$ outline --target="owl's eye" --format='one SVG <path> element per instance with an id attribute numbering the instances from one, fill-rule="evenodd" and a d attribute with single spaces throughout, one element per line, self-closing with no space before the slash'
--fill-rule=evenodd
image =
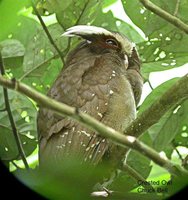
<path id="1" fill-rule="evenodd" d="M 116 40 L 112 39 L 108 39 L 107 38 L 106 43 L 111 46 L 118 47 L 118 44 Z"/>

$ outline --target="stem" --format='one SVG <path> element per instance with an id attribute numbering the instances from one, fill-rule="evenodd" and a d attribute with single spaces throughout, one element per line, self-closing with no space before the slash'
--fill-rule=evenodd
<path id="1" fill-rule="evenodd" d="M 177 0 L 174 12 L 174 16 L 177 16 L 179 10 L 180 2 L 182 0 Z"/>
<path id="2" fill-rule="evenodd" d="M 63 64 L 65 64 L 64 58 L 61 51 L 60 50 L 55 43 L 52 37 L 45 24 L 36 7 L 35 6 L 34 2 L 32 1 L 34 0 L 30 1 L 32 2 L 32 5 L 35 12 L 43 28 L 43 29 L 45 32 L 50 42 L 54 48 L 55 48 L 61 59 Z"/>
<path id="3" fill-rule="evenodd" d="M 90 0 L 88 0 L 85 4 L 82 10 L 80 15 L 79 16 L 75 24 L 75 26 L 79 24 L 80 20 L 82 17 L 87 7 L 87 5 L 88 5 Z"/>
<path id="4" fill-rule="evenodd" d="M 108 138 L 119 145 L 124 147 L 128 147 L 133 149 L 144 155 L 152 160 L 157 164 L 166 169 L 172 174 L 177 176 L 184 175 L 188 176 L 188 172 L 180 166 L 173 163 L 172 164 L 170 160 L 162 158 L 158 153 L 150 147 L 141 142 L 132 136 L 125 135 L 109 127 L 105 126 L 105 125 L 89 115 L 83 112 L 82 112 L 75 108 L 59 102 L 52 99 L 38 92 L 25 84 L 21 83 L 15 79 L 9 80 L 0 76 L 0 84 L 4 87 L 15 90 L 29 97 L 34 100 L 40 105 L 44 107 L 53 111 L 61 116 L 67 116 L 73 119 L 87 127 L 92 130 L 96 131 L 102 136 Z M 184 76 L 186 77 L 181 78 L 179 82 L 183 81 L 185 85 L 187 84 L 188 89 L 188 84 L 184 82 L 188 81 L 188 76 Z M 180 97 L 175 99 L 177 101 L 184 96 L 184 92 L 183 95 L 177 95 Z M 186 91 L 186 95 L 188 95 L 188 92 Z M 170 98 L 171 102 L 173 100 Z M 184 89 L 186 88 L 184 85 Z"/>
<path id="5" fill-rule="evenodd" d="M 126 164 L 124 164 L 122 168 L 122 170 L 125 170 L 130 176 L 134 178 L 137 182 L 138 184 L 141 180 L 141 182 L 146 182 L 146 180 L 134 169 L 130 166 Z M 144 183 L 142 186 L 147 189 L 152 191 L 153 190 L 155 189 L 150 185 L 152 184 L 145 185 Z"/>
<path id="6" fill-rule="evenodd" d="M 26 169 L 29 169 L 29 165 L 28 165 L 24 150 L 22 145 L 21 140 L 18 133 L 14 120 L 11 110 L 9 102 L 8 92 L 6 88 L 3 88 L 4 100 L 5 104 L 5 108 L 7 112 L 9 119 L 13 134 L 17 145 L 18 151 L 24 164 Z M 2 56 L 0 51 L 0 69 L 2 76 L 5 75 L 5 72 Z"/>
<path id="7" fill-rule="evenodd" d="M 183 31 L 187 34 L 188 34 L 188 25 L 186 24 L 178 18 L 177 17 L 170 14 L 156 5 L 154 4 L 149 0 L 140 0 L 140 1 L 143 5 L 145 7 L 149 10 L 151 11 L 160 17 L 172 24 L 178 28 Z"/>
<path id="8" fill-rule="evenodd" d="M 154 89 L 149 79 L 147 81 L 151 89 L 151 90 L 155 90 Z"/>
<path id="9" fill-rule="evenodd" d="M 55 55 L 53 56 L 42 63 L 36 66 L 29 70 L 19 78 L 19 81 L 21 81 L 28 76 L 34 71 L 38 69 L 45 64 L 46 64 L 56 58 L 57 55 Z"/>

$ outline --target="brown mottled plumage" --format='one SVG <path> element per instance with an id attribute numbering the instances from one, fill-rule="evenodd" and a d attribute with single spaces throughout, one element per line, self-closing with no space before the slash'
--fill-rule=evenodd
<path id="1" fill-rule="evenodd" d="M 68 29 L 63 36 L 79 36 L 86 40 L 82 42 L 69 54 L 65 67 L 62 70 L 49 91 L 48 95 L 56 100 L 77 108 L 82 111 L 87 113 L 107 125 L 119 131 L 123 132 L 128 125 L 136 118 L 136 106 L 140 99 L 143 82 L 140 73 L 140 63 L 137 52 L 133 44 L 124 36 L 118 33 L 108 31 L 102 28 L 90 26 L 78 26 Z M 39 144 L 40 150 L 39 156 L 41 165 L 50 160 L 57 162 L 62 160 L 69 156 L 73 155 L 80 159 L 81 162 L 88 161 L 94 164 L 98 164 L 106 155 L 112 162 L 121 160 L 123 152 L 115 144 L 76 122 L 65 117 L 61 118 L 51 111 L 44 108 L 40 108 L 38 119 Z"/>

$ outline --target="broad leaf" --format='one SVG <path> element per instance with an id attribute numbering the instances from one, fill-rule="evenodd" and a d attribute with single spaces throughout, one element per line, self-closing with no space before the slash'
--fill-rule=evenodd
<path id="1" fill-rule="evenodd" d="M 30 155 L 34 150 L 35 149 L 37 144 L 36 139 L 36 109 L 34 105 L 27 97 L 20 95 L 16 92 L 12 91 L 8 91 L 9 97 L 9 101 L 11 108 L 11 110 L 13 117 L 19 136 L 21 139 L 24 150 L 26 156 Z M 18 148 L 13 133 L 7 113 L 7 111 L 0 112 L 0 158 L 4 160 L 10 160 L 19 159 L 20 157 L 19 158 Z M 0 88 L 0 109 L 3 109 L 5 104 L 4 103 L 4 97 L 2 88 Z"/>
<path id="2" fill-rule="evenodd" d="M 6 39 L 10 33 L 12 31 L 16 29 L 18 25 L 19 21 L 19 16 L 18 12 L 25 6 L 29 4 L 29 1 L 27 0 L 21 0 L 23 1 L 17 0 L 13 0 L 15 1 L 9 0 L 5 0 L 7 1 L 1 1 L 0 4 L 0 14 L 1 12 L 0 19 L 0 25 L 1 29 L 0 34 L 0 40 Z"/>
<path id="3" fill-rule="evenodd" d="M 142 113 L 150 107 L 152 103 L 156 102 L 158 99 L 159 98 L 172 86 L 173 86 L 173 84 L 180 78 L 174 78 L 172 79 L 168 81 L 167 81 L 156 88 L 148 95 L 142 104 L 139 109 L 138 115 L 142 114 Z"/>

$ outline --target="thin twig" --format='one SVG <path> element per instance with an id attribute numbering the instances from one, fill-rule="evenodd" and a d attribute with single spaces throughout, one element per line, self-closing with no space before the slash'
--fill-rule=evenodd
<path id="1" fill-rule="evenodd" d="M 177 0 L 174 12 L 174 14 L 172 15 L 177 16 L 178 13 L 181 0 Z"/>
<path id="2" fill-rule="evenodd" d="M 182 162 L 182 164 L 184 160 L 182 156 L 178 150 L 176 146 L 174 141 L 173 140 L 172 145 L 173 147 L 177 154 L 178 154 L 179 158 Z"/>
<path id="3" fill-rule="evenodd" d="M 149 85 L 152 90 L 154 89 L 149 79 L 147 81 Z"/>
<path id="4" fill-rule="evenodd" d="M 60 50 L 55 43 L 52 37 L 45 24 L 36 7 L 35 8 L 35 3 L 32 1 L 34 0 L 30 1 L 32 2 L 33 10 L 34 8 L 35 13 L 37 16 L 43 28 L 43 29 L 45 32 L 50 42 L 54 48 L 55 48 L 61 59 L 63 64 L 65 64 L 64 58 L 61 51 Z"/>
<path id="5" fill-rule="evenodd" d="M 82 17 L 87 7 L 87 5 L 88 5 L 90 0 L 88 0 L 85 4 L 76 22 L 75 25 L 78 25 L 80 21 L 80 20 Z"/>
<path id="6" fill-rule="evenodd" d="M 8 92 L 6 88 L 4 86 L 3 90 L 5 106 L 6 110 L 8 114 L 9 119 L 12 130 L 17 146 L 19 153 L 24 164 L 26 169 L 29 169 L 29 165 L 28 165 L 24 150 L 22 146 L 21 140 L 18 133 L 15 123 L 11 110 L 9 102 Z M 3 77 L 5 75 L 5 71 L 3 63 L 3 61 L 2 56 L 0 51 L 0 70 Z"/>
<path id="7" fill-rule="evenodd" d="M 150 1 L 148 0 L 140 0 L 140 1 L 144 6 L 145 7 L 149 10 L 151 11 L 162 18 L 175 26 L 186 33 L 187 35 L 188 33 L 188 25 L 175 16 L 172 15 L 159 7 Z"/>
<path id="8" fill-rule="evenodd" d="M 47 62 L 51 62 L 54 58 L 55 60 L 57 56 L 58 58 L 58 54 L 55 55 L 46 60 L 42 63 L 34 67 L 28 71 L 19 78 L 19 81 L 21 81 L 25 78 L 27 77 L 36 70 L 43 66 L 43 65 L 49 63 Z M 68 38 L 68 43 L 66 49 L 64 50 L 62 54 L 65 56 L 68 52 L 70 49 L 71 38 Z M 64 65 L 65 67 L 65 64 Z"/>
<path id="9" fill-rule="evenodd" d="M 184 175 L 188 176 L 188 172 L 182 167 L 178 165 L 173 163 L 169 160 L 163 158 L 153 149 L 132 136 L 125 135 L 111 128 L 106 126 L 102 123 L 89 115 L 85 113 L 80 111 L 76 113 L 76 108 L 67 105 L 59 102 L 42 94 L 38 92 L 34 89 L 16 80 L 9 80 L 0 75 L 0 84 L 4 87 L 15 90 L 29 97 L 34 100 L 40 105 L 50 110 L 52 110 L 60 116 L 66 116 L 82 124 L 92 130 L 100 134 L 101 136 L 106 137 L 121 146 L 126 148 L 127 147 L 131 148 L 137 151 L 141 154 L 149 158 L 155 162 L 155 163 L 169 171 L 172 175 L 173 174 L 177 176 Z M 165 96 L 169 103 L 169 98 L 174 104 L 174 101 L 178 101 L 183 98 L 188 97 L 188 75 L 178 80 L 178 84 L 175 84 L 174 87 L 177 93 L 178 88 L 183 85 L 183 90 L 180 90 L 175 97 L 171 93 L 168 97 L 165 92 Z M 155 115 L 152 107 L 152 112 L 149 113 L 149 115 Z M 175 98 L 173 102 L 171 98 Z M 160 110 L 157 109 L 157 114 Z"/>
<path id="10" fill-rule="evenodd" d="M 22 169 L 13 161 L 10 162 L 18 169 Z"/>
<path id="11" fill-rule="evenodd" d="M 46 64 L 51 61 L 57 57 L 57 55 L 55 55 L 53 56 L 42 63 L 36 66 L 29 70 L 19 78 L 19 81 L 21 81 L 26 77 L 30 75 L 32 73 L 34 73 L 32 72 L 38 69 L 45 64 Z"/>

